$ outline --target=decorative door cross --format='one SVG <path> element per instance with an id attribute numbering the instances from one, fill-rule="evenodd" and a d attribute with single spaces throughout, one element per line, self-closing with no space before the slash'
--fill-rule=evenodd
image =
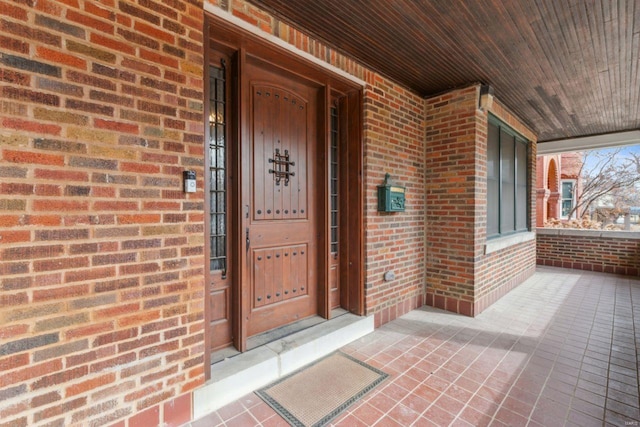
<path id="1" fill-rule="evenodd" d="M 280 185 L 281 178 L 284 178 L 284 185 L 288 186 L 290 176 L 295 176 L 295 172 L 291 172 L 290 169 L 291 166 L 295 166 L 295 162 L 289 160 L 289 154 L 288 150 L 284 150 L 284 154 L 280 154 L 280 150 L 276 147 L 274 157 L 273 159 L 268 159 L 269 163 L 274 163 L 274 169 L 269 169 L 269 173 L 274 175 L 276 185 Z"/>

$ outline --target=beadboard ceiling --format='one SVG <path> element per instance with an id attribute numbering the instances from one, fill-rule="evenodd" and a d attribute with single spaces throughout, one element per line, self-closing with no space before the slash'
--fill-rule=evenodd
<path id="1" fill-rule="evenodd" d="M 368 67 L 425 96 L 476 82 L 492 85 L 497 97 L 528 124 L 538 134 L 540 142 L 640 129 L 640 0 L 314 0 L 249 0 L 254 4 L 295 27 L 358 60 Z"/>

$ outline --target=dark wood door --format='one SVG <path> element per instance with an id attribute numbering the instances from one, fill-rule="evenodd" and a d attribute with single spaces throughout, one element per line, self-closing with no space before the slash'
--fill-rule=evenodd
<path id="1" fill-rule="evenodd" d="M 255 61 L 247 60 L 243 88 L 245 125 L 242 141 L 242 204 L 246 211 L 243 220 L 243 229 L 245 236 L 242 282 L 243 316 L 247 338 L 316 314 L 318 309 L 318 215 L 314 189 L 317 185 L 316 149 L 318 144 L 317 113 L 319 96 L 317 88 Z"/>

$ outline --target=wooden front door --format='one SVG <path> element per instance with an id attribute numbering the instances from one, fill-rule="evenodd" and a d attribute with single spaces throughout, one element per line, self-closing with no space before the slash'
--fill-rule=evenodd
<path id="1" fill-rule="evenodd" d="M 210 263 L 206 272 L 209 283 L 206 308 L 206 347 L 212 352 L 233 346 L 240 351 L 248 350 L 247 338 L 314 315 L 330 319 L 333 308 L 341 308 L 360 315 L 364 314 L 363 251 L 363 217 L 362 88 L 265 41 L 211 16 L 206 16 L 209 74 L 205 115 L 208 119 L 205 133 L 208 137 L 206 193 L 207 239 L 205 254 Z"/>
<path id="2" fill-rule="evenodd" d="M 314 190 L 317 186 L 318 112 L 319 88 L 284 73 L 278 69 L 248 58 L 243 85 L 244 124 L 241 151 L 242 206 L 244 210 L 242 224 L 245 240 L 243 245 L 241 265 L 243 269 L 241 282 L 242 316 L 246 338 L 316 314 L 318 310 L 318 206 Z"/>

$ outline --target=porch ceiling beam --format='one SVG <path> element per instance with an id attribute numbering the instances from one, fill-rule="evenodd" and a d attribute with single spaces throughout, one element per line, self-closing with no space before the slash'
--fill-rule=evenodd
<path id="1" fill-rule="evenodd" d="M 559 154 L 557 153 L 580 151 L 631 145 L 636 145 L 640 144 L 640 130 L 634 130 L 623 132 L 613 133 L 591 136 L 565 139 L 543 142 L 538 143 L 537 154 L 542 155 Z"/>

